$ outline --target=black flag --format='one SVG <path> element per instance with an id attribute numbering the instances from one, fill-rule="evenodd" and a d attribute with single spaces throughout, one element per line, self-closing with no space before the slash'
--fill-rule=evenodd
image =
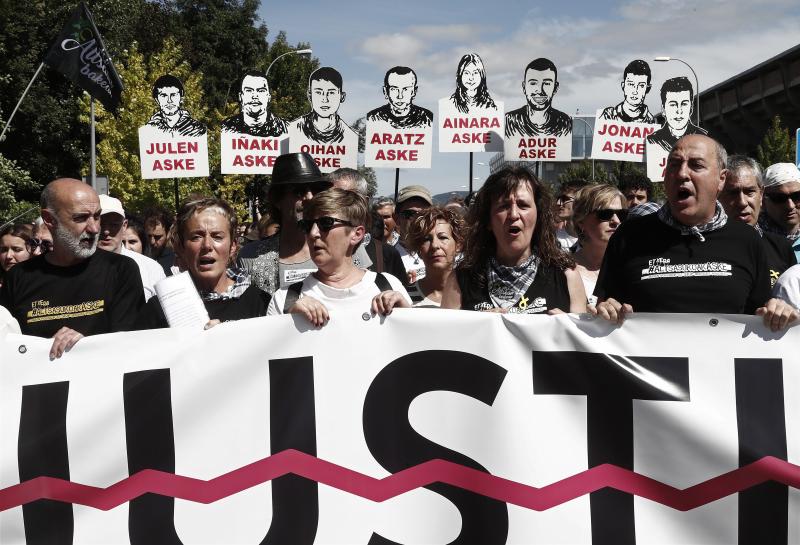
<path id="1" fill-rule="evenodd" d="M 115 112 L 119 104 L 123 85 L 106 50 L 99 32 L 86 5 L 82 1 L 72 13 L 69 20 L 45 56 L 44 62 L 64 75 L 103 104 L 107 110 Z"/>

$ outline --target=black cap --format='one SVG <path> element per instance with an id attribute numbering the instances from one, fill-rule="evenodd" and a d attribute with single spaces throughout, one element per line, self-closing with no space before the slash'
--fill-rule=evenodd
<path id="1" fill-rule="evenodd" d="M 272 185 L 299 184 L 324 183 L 332 185 L 328 179 L 321 173 L 312 156 L 306 153 L 287 153 L 279 156 L 275 161 L 272 174 Z"/>

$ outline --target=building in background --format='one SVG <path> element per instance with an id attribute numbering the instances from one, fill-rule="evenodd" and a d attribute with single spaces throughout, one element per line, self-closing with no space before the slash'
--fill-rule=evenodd
<path id="1" fill-rule="evenodd" d="M 701 125 L 713 137 L 721 142 L 730 153 L 741 153 L 754 156 L 757 147 L 769 127 L 774 116 L 780 116 L 783 126 L 789 128 L 792 134 L 800 125 L 800 44 L 727 80 L 701 92 L 699 96 Z"/>

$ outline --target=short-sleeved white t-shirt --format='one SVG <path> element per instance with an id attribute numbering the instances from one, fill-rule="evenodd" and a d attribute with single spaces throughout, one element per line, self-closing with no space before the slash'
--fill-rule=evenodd
<path id="1" fill-rule="evenodd" d="M 800 310 L 800 264 L 791 267 L 782 273 L 778 279 L 773 289 L 772 296 L 787 302 Z"/>
<path id="2" fill-rule="evenodd" d="M 335 288 L 322 283 L 313 274 L 304 279 L 299 298 L 310 296 L 321 302 L 331 313 L 342 314 L 348 313 L 361 316 L 365 313 L 370 313 L 372 300 L 381 291 L 375 282 L 377 274 L 372 271 L 366 270 L 363 278 L 356 284 L 348 288 Z M 281 288 L 274 294 L 267 311 L 267 316 L 283 314 L 283 309 L 289 288 Z M 401 281 L 389 273 L 382 273 L 393 290 L 402 294 L 410 306 L 411 300 Z"/>

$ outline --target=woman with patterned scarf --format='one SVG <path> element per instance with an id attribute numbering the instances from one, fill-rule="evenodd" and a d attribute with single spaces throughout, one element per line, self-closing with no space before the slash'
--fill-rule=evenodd
<path id="1" fill-rule="evenodd" d="M 221 322 L 264 316 L 271 298 L 268 294 L 250 283 L 249 277 L 240 270 L 231 268 L 237 249 L 235 237 L 237 226 L 235 213 L 226 201 L 215 198 L 200 198 L 185 202 L 178 211 L 172 243 L 176 253 L 176 260 L 181 269 L 189 272 L 211 319 L 206 329 Z M 144 307 L 137 321 L 137 329 L 151 329 L 169 327 L 158 297 L 152 297 Z"/>
<path id="2" fill-rule="evenodd" d="M 586 312 L 586 295 L 573 258 L 559 249 L 553 226 L 552 198 L 537 178 L 524 168 L 509 167 L 492 174 L 482 187 L 468 213 L 466 222 L 469 227 L 464 246 L 464 259 L 445 285 L 442 301 L 442 308 L 533 314 L 567 312 L 577 313 Z"/>

